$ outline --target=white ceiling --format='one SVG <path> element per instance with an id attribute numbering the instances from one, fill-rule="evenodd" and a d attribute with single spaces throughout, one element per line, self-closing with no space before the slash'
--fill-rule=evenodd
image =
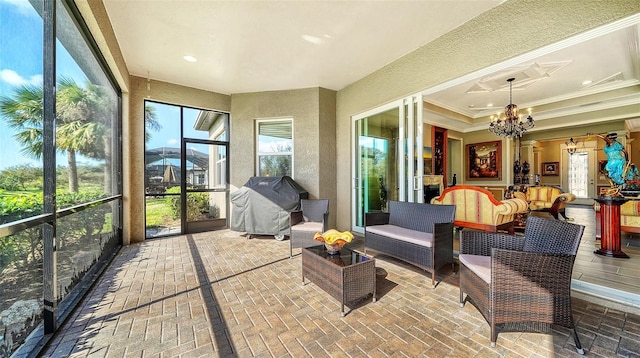
<path id="1" fill-rule="evenodd" d="M 228 94 L 314 87 L 339 90 L 425 44 L 495 6 L 504 0 L 358 1 L 229 1 L 197 0 L 191 1 L 103 0 L 128 68 L 132 75 Z M 522 109 L 532 106 L 536 120 L 555 117 L 561 114 L 576 113 L 593 103 L 570 100 L 625 87 L 638 87 L 640 80 L 640 52 L 639 19 L 621 29 L 603 31 L 542 50 L 534 56 L 527 55 L 425 91 L 425 101 L 469 117 L 471 122 L 458 121 L 434 113 L 429 120 L 464 132 L 486 126 L 486 116 L 501 110 L 509 101 L 507 78 L 515 76 L 513 100 Z M 634 102 L 640 114 L 640 95 L 600 99 L 599 106 L 618 106 Z M 564 107 L 541 111 L 535 108 L 559 102 L 572 103 L 573 108 Z M 198 62 L 187 62 L 182 58 L 186 55 L 194 56 Z M 590 85 L 582 85 L 583 80 L 592 80 Z M 638 119 L 627 122 L 633 128 Z"/>
<path id="2" fill-rule="evenodd" d="M 226 94 L 317 87 L 339 90 L 501 3 L 504 0 L 356 1 L 225 1 L 204 0 L 188 1 L 104 0 L 105 6 L 129 70 L 131 74 Z M 197 62 L 191 64 L 182 59 L 186 55 L 197 57 Z"/>

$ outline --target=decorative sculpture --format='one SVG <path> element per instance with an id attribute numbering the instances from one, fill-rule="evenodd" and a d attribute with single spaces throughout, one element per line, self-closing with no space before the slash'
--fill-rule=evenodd
<path id="1" fill-rule="evenodd" d="M 622 144 L 617 141 L 617 133 L 611 132 L 605 135 L 597 134 L 594 135 L 606 141 L 603 150 L 607 157 L 607 163 L 604 169 L 604 173 L 611 187 L 605 190 L 595 199 L 601 206 L 600 213 L 601 211 L 600 225 L 602 229 L 600 244 L 600 248 L 593 252 L 600 255 L 619 258 L 630 258 L 621 249 L 620 220 L 620 209 L 623 204 L 628 201 L 621 192 L 625 185 L 627 176 L 631 163 L 629 162 L 628 153 Z"/>
<path id="2" fill-rule="evenodd" d="M 622 187 L 625 183 L 626 174 L 629 169 L 630 165 L 627 152 L 623 145 L 617 141 L 617 133 L 609 133 L 605 135 L 599 134 L 592 134 L 588 133 L 588 135 L 594 135 L 606 141 L 603 150 L 607 157 L 607 163 L 605 166 L 605 175 L 610 185 L 609 189 L 605 190 L 604 196 L 622 196 L 621 191 Z"/>

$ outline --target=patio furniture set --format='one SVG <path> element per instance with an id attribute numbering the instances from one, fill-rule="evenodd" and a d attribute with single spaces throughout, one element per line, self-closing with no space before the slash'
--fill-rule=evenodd
<path id="1" fill-rule="evenodd" d="M 498 333 L 512 331 L 549 332 L 552 324 L 572 329 L 577 353 L 584 354 L 576 331 L 571 308 L 571 274 L 584 226 L 536 216 L 530 216 L 523 235 L 464 228 L 460 233 L 459 270 L 461 308 L 467 301 L 476 307 L 491 327 L 491 345 L 495 346 Z M 309 235 L 291 230 L 291 249 L 302 246 L 302 282 L 308 279 L 341 303 L 341 315 L 345 315 L 344 304 L 372 295 L 372 301 L 376 302 L 376 273 L 375 260 L 369 253 L 390 256 L 431 272 L 432 285 L 435 289 L 435 272 L 450 263 L 454 272 L 453 239 L 456 206 L 389 201 L 388 212 L 366 213 L 365 220 L 364 253 L 344 248 L 339 255 L 329 255 L 323 246 L 308 240 Z M 318 232 L 325 227 L 326 215 L 315 215 L 319 220 Z"/>

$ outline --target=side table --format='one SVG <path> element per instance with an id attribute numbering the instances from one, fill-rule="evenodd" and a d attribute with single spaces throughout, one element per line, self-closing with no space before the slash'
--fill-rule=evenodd
<path id="1" fill-rule="evenodd" d="M 306 285 L 305 278 L 308 279 L 341 303 L 341 316 L 345 315 L 344 307 L 346 303 L 372 294 L 372 301 L 376 302 L 376 276 L 375 259 L 344 247 L 338 255 L 328 255 L 324 245 L 302 248 L 302 283 Z"/>

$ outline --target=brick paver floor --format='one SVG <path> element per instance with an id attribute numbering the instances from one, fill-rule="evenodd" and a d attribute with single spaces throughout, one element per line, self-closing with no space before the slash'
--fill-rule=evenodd
<path id="1" fill-rule="evenodd" d="M 488 325 L 471 303 L 459 308 L 457 278 L 448 268 L 439 277 L 445 279 L 434 289 L 430 288 L 430 275 L 401 262 L 379 256 L 375 263 L 388 273 L 377 280 L 378 300 L 374 304 L 369 297 L 352 304 L 345 317 L 340 317 L 340 304 L 312 283 L 301 285 L 301 252 L 289 260 L 289 243 L 264 236 L 249 240 L 229 230 L 213 232 L 150 240 L 123 248 L 89 294 L 67 321 L 42 355 L 46 357 L 304 357 L 556 357 L 577 356 L 569 330 L 560 328 L 552 334 L 517 333 L 500 333 L 495 349 L 490 346 Z M 583 346 L 590 357 L 640 356 L 640 317 L 574 298 L 574 314 Z M 362 245 L 359 238 L 350 246 L 356 248 Z"/>

